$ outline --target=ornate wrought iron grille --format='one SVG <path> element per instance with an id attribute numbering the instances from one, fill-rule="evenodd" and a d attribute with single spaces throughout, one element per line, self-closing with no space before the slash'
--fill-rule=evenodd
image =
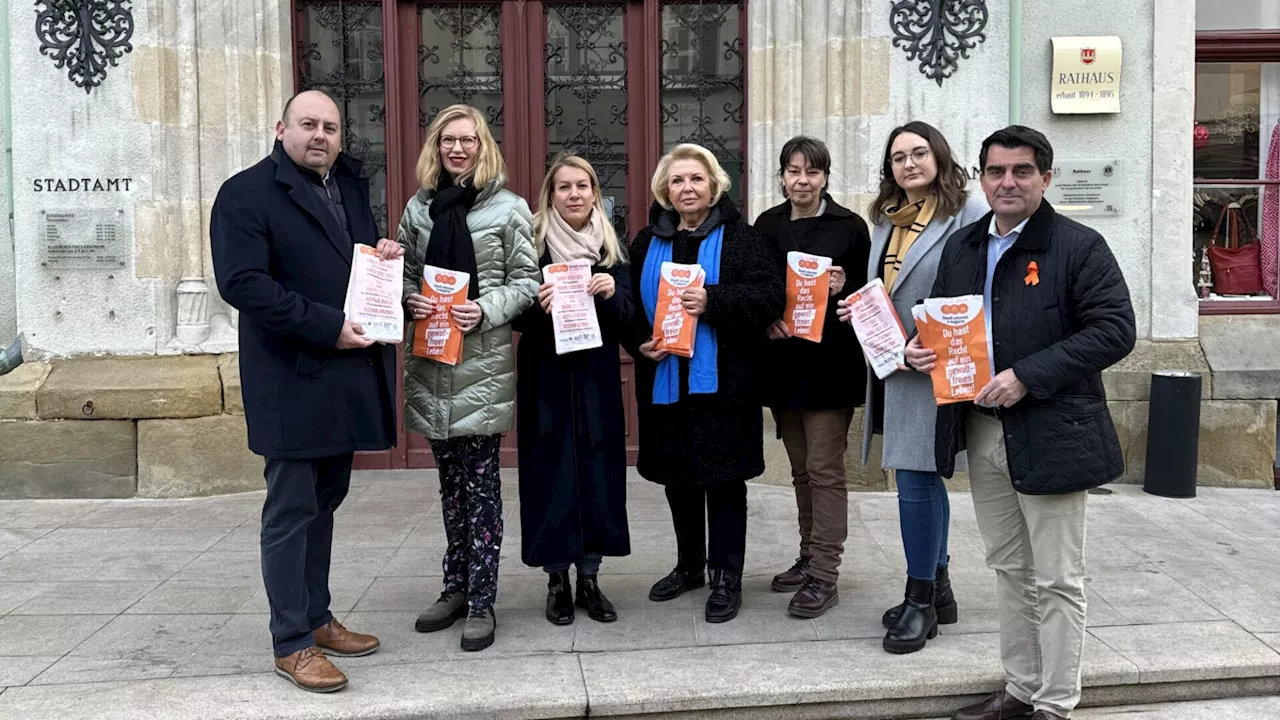
<path id="1" fill-rule="evenodd" d="M 453 104 L 469 104 L 483 111 L 497 142 L 501 145 L 503 138 L 503 82 L 502 49 L 499 37 L 499 3 L 477 4 L 420 2 L 418 8 L 422 44 L 417 47 L 418 64 L 419 122 L 424 129 L 441 109 Z"/>
<path id="2" fill-rule="evenodd" d="M 894 46 L 905 50 L 908 60 L 914 61 L 918 59 L 920 72 L 940 86 L 955 73 L 960 59 L 968 59 L 970 51 L 987 39 L 984 32 L 988 19 L 988 10 L 984 0 L 895 0 L 890 13 L 890 26 L 894 33 Z"/>
<path id="3" fill-rule="evenodd" d="M 611 211 L 613 225 L 621 237 L 628 237 L 626 196 L 628 165 L 626 149 L 627 97 L 627 63 L 624 30 L 625 5 L 619 4 L 595 4 L 551 5 L 545 8 L 548 41 L 544 50 L 545 123 L 548 129 L 548 164 L 559 151 L 572 151 L 590 161 L 598 174 L 606 211 Z"/>
<path id="4" fill-rule="evenodd" d="M 131 38 L 134 30 L 131 0 L 36 0 L 36 32 L 42 54 L 53 59 L 57 68 L 66 68 L 68 79 L 87 94 L 105 80 L 107 68 L 116 66 L 121 57 L 132 50 Z"/>
<path id="5" fill-rule="evenodd" d="M 386 235 L 388 223 L 388 207 L 386 187 L 385 82 L 381 5 L 375 0 L 296 0 L 302 17 L 300 38 L 296 47 L 299 90 L 316 89 L 325 91 L 335 99 L 342 113 L 345 151 L 362 162 L 370 180 L 373 211 L 380 233 Z"/>
<path id="6" fill-rule="evenodd" d="M 739 16 L 744 10 L 743 2 L 702 2 L 686 0 L 665 0 L 662 4 L 662 26 L 660 82 L 661 96 L 661 116 L 664 150 L 685 142 L 697 143 L 711 151 L 734 181 L 729 194 L 739 204 L 743 203 L 742 180 L 745 165 L 741 132 L 744 121 L 746 57 Z"/>

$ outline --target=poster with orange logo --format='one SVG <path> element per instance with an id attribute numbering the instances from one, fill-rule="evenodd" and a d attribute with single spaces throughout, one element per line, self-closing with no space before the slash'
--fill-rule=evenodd
<path id="1" fill-rule="evenodd" d="M 543 269 L 544 279 L 554 287 L 551 303 L 551 312 L 556 352 L 559 355 L 582 350 L 603 347 L 603 341 L 594 297 L 586 291 L 592 275 L 592 263 L 586 259 L 549 265 Z"/>
<path id="2" fill-rule="evenodd" d="M 786 302 L 783 316 L 784 322 L 792 336 L 814 342 L 821 342 L 828 301 L 831 258 L 794 251 L 789 251 L 786 257 Z"/>
<path id="3" fill-rule="evenodd" d="M 364 337 L 379 342 L 397 344 L 404 341 L 404 309 L 401 301 L 403 266 L 403 258 L 382 261 L 374 247 L 357 243 L 354 247 L 352 265 L 343 309 L 347 319 L 361 326 L 364 331 Z"/>
<path id="4" fill-rule="evenodd" d="M 904 328 L 881 278 L 876 278 L 852 294 L 846 302 L 851 312 L 849 318 L 868 363 L 878 378 L 883 379 L 897 370 L 904 361 L 904 354 L 907 341 Z"/>
<path id="5" fill-rule="evenodd" d="M 982 295 L 970 295 L 958 297 L 926 299 L 911 309 L 922 345 L 934 351 L 938 359 L 931 373 L 936 403 L 940 405 L 973 400 L 977 393 L 990 382 L 991 378 Z"/>
<path id="6" fill-rule="evenodd" d="M 684 289 L 702 287 L 705 280 L 705 272 L 700 265 L 662 262 L 653 331 L 653 337 L 660 340 L 656 348 L 673 355 L 688 358 L 693 357 L 697 323 L 697 318 L 684 311 L 681 299 Z"/>
<path id="7" fill-rule="evenodd" d="M 458 328 L 451 312 L 452 305 L 466 303 L 470 273 L 453 271 L 428 265 L 424 266 L 421 295 L 435 300 L 435 308 L 431 315 L 415 324 L 412 354 L 448 365 L 456 365 L 461 357 L 463 334 Z"/>

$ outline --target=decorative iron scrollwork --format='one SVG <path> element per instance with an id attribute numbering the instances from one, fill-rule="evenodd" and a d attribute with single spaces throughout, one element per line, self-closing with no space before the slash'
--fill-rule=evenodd
<path id="1" fill-rule="evenodd" d="M 424 44 L 418 47 L 419 72 L 418 81 L 420 126 L 425 127 L 438 112 L 448 105 L 459 103 L 472 105 L 481 109 L 497 141 L 501 142 L 501 128 L 503 124 L 503 91 L 502 48 L 499 38 L 499 7 L 498 3 L 472 4 L 421 2 L 418 9 Z"/>
<path id="2" fill-rule="evenodd" d="M 53 59 L 57 69 L 66 68 L 69 80 L 88 94 L 105 80 L 107 69 L 118 65 L 118 60 L 133 49 L 131 40 L 134 29 L 131 0 L 36 0 L 36 32 L 42 54 Z"/>
<path id="3" fill-rule="evenodd" d="M 968 59 L 970 51 L 986 40 L 985 29 L 988 19 L 988 11 L 985 0 L 895 0 L 890 12 L 890 26 L 894 33 L 893 46 L 906 50 L 907 60 L 919 61 L 919 71 L 940 86 L 957 71 L 959 59 Z"/>
<path id="4" fill-rule="evenodd" d="M 589 161 L 596 170 L 606 207 L 611 207 L 614 228 L 623 238 L 628 235 L 626 192 L 629 165 L 626 152 L 627 66 L 623 5 L 575 4 L 545 6 L 548 41 L 544 49 L 544 116 L 549 138 L 548 162 L 561 151 L 571 151 Z"/>
<path id="5" fill-rule="evenodd" d="M 343 136 L 344 152 L 363 162 L 365 174 L 370 178 L 371 203 L 380 232 L 385 235 L 387 227 L 385 123 L 386 117 L 384 55 L 380 3 L 355 0 L 298 0 L 297 5 L 303 17 L 302 33 L 296 47 L 299 90 L 317 89 L 327 92 L 338 104 L 344 120 Z"/>
<path id="6" fill-rule="evenodd" d="M 701 145 L 711 151 L 734 180 L 729 195 L 741 204 L 743 198 L 739 181 L 745 164 L 741 134 L 745 118 L 746 55 L 739 23 L 744 9 L 743 2 L 691 2 L 687 0 L 665 0 L 662 5 L 663 38 L 660 42 L 661 117 L 665 148 L 687 142 Z"/>

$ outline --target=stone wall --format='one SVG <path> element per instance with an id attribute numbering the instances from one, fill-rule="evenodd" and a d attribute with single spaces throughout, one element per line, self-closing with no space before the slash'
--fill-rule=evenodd
<path id="1" fill-rule="evenodd" d="M 263 489 L 262 459 L 248 451 L 235 355 L 145 358 L 85 358 L 26 364 L 0 379 L 0 498 L 151 497 L 189 497 Z"/>
<path id="2" fill-rule="evenodd" d="M 0 150 L 4 151 L 0 158 L 0 345 L 7 344 L 17 333 L 17 310 L 14 268 L 14 250 L 12 225 L 9 221 L 12 210 L 11 196 L 12 184 L 10 155 L 12 151 L 12 130 L 9 118 L 9 88 L 10 82 L 8 14 L 0 10 Z"/>
<path id="3" fill-rule="evenodd" d="M 271 0 L 136 0 L 130 5 L 133 23 L 132 48 L 108 68 L 101 84 L 85 92 L 44 54 L 32 30 L 35 11 L 31 3 L 7 3 L 10 70 L 25 82 L 12 85 L 15 269 L 7 271 L 0 253 L 0 284 L 16 276 L 16 288 L 0 295 L 16 298 L 17 319 L 34 358 L 100 353 L 119 355 L 218 352 L 235 349 L 234 315 L 216 296 L 208 254 L 208 213 L 218 188 L 227 177 L 263 157 L 271 147 L 272 127 L 291 88 L 289 4 Z M 85 226 L 94 212 L 106 212 L 115 228 L 119 262 L 86 269 L 46 264 L 42 231 L 50 212 L 76 213 L 75 226 Z M 108 189 L 84 190 L 64 179 L 116 180 Z M 52 179 L 55 191 L 37 180 Z"/>

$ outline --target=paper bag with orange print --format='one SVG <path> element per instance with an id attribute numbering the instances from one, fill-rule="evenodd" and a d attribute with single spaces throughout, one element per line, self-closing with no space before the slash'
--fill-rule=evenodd
<path id="1" fill-rule="evenodd" d="M 936 402 L 941 405 L 974 400 L 978 392 L 989 383 L 991 378 L 982 295 L 970 295 L 961 297 L 927 299 L 911 309 L 922 345 L 934 351 L 938 359 L 931 374 Z"/>
<path id="2" fill-rule="evenodd" d="M 463 334 L 458 328 L 451 311 L 453 305 L 466 303 L 470 273 L 453 271 L 428 265 L 424 268 L 421 293 L 425 297 L 435 299 L 435 308 L 431 315 L 415 324 L 412 354 L 448 365 L 456 365 L 461 357 Z"/>
<path id="3" fill-rule="evenodd" d="M 784 322 L 792 336 L 815 342 L 821 342 L 828 301 L 831 258 L 790 250 L 787 254 L 786 285 L 786 303 L 783 315 Z"/>
<path id="4" fill-rule="evenodd" d="M 656 349 L 663 350 L 672 355 L 688 358 L 693 357 L 696 336 L 697 318 L 684 310 L 680 297 L 685 289 L 703 287 L 705 276 L 703 268 L 697 264 L 682 264 L 663 262 L 661 266 L 656 310 L 654 320 L 653 337 L 659 339 Z"/>

